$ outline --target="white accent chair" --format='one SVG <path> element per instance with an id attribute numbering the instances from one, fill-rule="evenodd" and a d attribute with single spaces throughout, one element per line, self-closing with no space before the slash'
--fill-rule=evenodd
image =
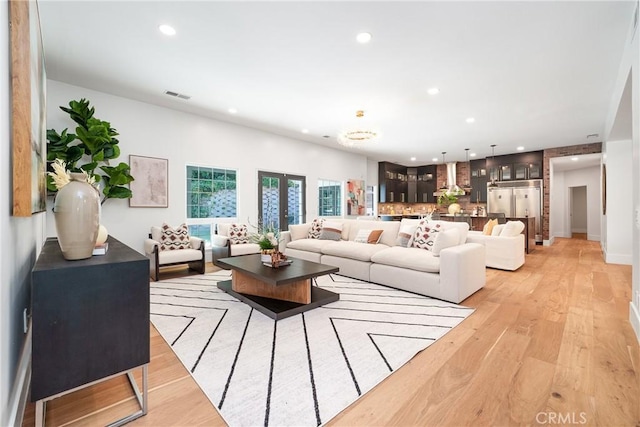
<path id="1" fill-rule="evenodd" d="M 216 227 L 216 234 L 212 236 L 212 261 L 214 262 L 221 258 L 260 253 L 260 246 L 256 243 L 231 244 L 228 235 L 230 223 L 218 223 Z"/>
<path id="2" fill-rule="evenodd" d="M 150 275 L 153 280 L 157 282 L 159 275 L 159 269 L 163 267 L 184 264 L 188 264 L 189 268 L 203 274 L 205 273 L 205 245 L 203 240 L 197 237 L 190 236 L 190 248 L 186 249 L 172 250 L 161 250 L 162 231 L 161 227 L 156 226 L 152 226 L 149 238 L 145 240 L 144 245 L 145 254 L 150 259 Z"/>

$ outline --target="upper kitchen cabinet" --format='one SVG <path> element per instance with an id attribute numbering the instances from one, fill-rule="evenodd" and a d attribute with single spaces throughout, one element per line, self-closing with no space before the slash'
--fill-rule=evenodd
<path id="1" fill-rule="evenodd" d="M 542 178 L 543 151 L 536 151 L 530 152 L 492 157 L 486 159 L 486 164 L 489 175 L 489 181 L 506 181 L 517 180 L 538 179 Z"/>
<path id="2" fill-rule="evenodd" d="M 417 178 L 416 189 L 415 202 L 420 203 L 436 203 L 436 198 L 434 194 L 437 188 L 436 182 L 437 174 L 437 165 L 430 165 L 426 166 L 417 167 Z"/>
<path id="3" fill-rule="evenodd" d="M 408 202 L 408 181 L 407 168 L 403 166 L 388 162 L 379 162 L 379 172 L 378 176 L 379 182 L 379 203 L 394 203 L 399 202 L 404 203 Z"/>
<path id="4" fill-rule="evenodd" d="M 470 160 L 471 178 L 471 185 L 472 189 L 470 195 L 470 201 L 473 203 L 486 203 L 487 197 L 487 183 L 489 180 L 489 173 L 487 170 L 486 159 Z"/>

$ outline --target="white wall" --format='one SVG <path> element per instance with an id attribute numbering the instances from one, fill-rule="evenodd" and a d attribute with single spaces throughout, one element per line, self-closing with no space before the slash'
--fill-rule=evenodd
<path id="1" fill-rule="evenodd" d="M 586 187 L 581 186 L 579 187 L 571 187 L 570 190 L 571 194 L 570 201 L 570 205 L 571 233 L 587 233 L 587 194 Z"/>
<path id="2" fill-rule="evenodd" d="M 550 193 L 550 240 L 559 237 L 571 238 L 570 200 L 571 187 L 587 186 L 587 239 L 599 241 L 601 227 L 600 212 L 600 167 L 588 167 L 584 168 L 566 171 L 552 171 L 552 177 Z M 549 162 L 553 165 L 553 159 Z"/>
<path id="3" fill-rule="evenodd" d="M 632 149 L 632 141 L 606 141 L 606 182 L 607 206 L 605 219 L 606 235 L 604 239 L 605 262 L 632 265 L 632 255 L 633 247 L 631 230 L 633 225 L 632 190 L 633 186 L 632 167 L 632 159 L 629 155 Z"/>
<path id="4" fill-rule="evenodd" d="M 624 51 L 611 99 L 604 131 L 604 140 L 608 141 L 618 114 L 618 110 L 629 74 L 631 74 L 632 94 L 632 151 L 626 154 L 632 158 L 632 178 L 630 191 L 632 214 L 635 218 L 640 218 L 640 41 L 639 30 L 634 31 L 631 22 L 630 24 Z M 640 219 L 636 219 L 630 232 L 632 243 L 632 301 L 630 301 L 630 321 L 640 343 Z M 636 7 L 640 7 L 640 1 L 635 0 Z"/>
<path id="5" fill-rule="evenodd" d="M 18 394 L 20 385 L 13 386 L 23 381 L 26 373 L 24 369 L 18 370 L 20 353 L 25 342 L 22 317 L 23 309 L 30 305 L 30 273 L 42 246 L 45 214 L 39 214 L 29 217 L 11 217 L 12 172 L 11 165 L 11 120 L 9 60 L 8 0 L 0 0 L 0 47 L 0 169 L 1 173 L 0 186 L 0 409 L 0 426 L 8 426 L 20 421 L 15 418 L 18 414 Z"/>
<path id="6" fill-rule="evenodd" d="M 318 216 L 317 183 L 318 178 L 344 181 L 351 179 L 367 180 L 367 160 L 364 156 L 280 136 L 249 128 L 139 102 L 50 80 L 48 84 L 48 127 L 60 131 L 74 123 L 58 108 L 73 99 L 87 98 L 96 109 L 95 117 L 108 121 L 120 134 L 121 160 L 127 162 L 130 154 L 169 159 L 169 208 L 129 208 L 126 200 L 108 200 L 102 207 L 102 222 L 112 236 L 141 252 L 150 226 L 164 222 L 176 225 L 186 220 L 185 165 L 191 164 L 238 169 L 238 221 L 246 222 L 248 217 L 254 225 L 257 221 L 258 199 L 257 172 L 262 170 L 306 176 L 307 220 Z M 47 236 L 56 236 L 52 213 L 48 212 Z"/>

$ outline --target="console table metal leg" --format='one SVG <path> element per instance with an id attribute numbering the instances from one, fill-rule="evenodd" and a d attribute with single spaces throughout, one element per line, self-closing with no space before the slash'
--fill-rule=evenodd
<path id="1" fill-rule="evenodd" d="M 148 406 L 148 365 L 142 365 L 142 393 L 140 391 L 131 370 L 126 373 L 130 383 L 130 384 L 141 409 L 138 411 L 113 423 L 109 424 L 108 427 L 118 427 L 128 423 L 147 414 Z"/>

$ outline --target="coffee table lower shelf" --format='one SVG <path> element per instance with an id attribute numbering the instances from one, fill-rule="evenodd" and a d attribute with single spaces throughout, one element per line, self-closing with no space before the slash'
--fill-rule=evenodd
<path id="1" fill-rule="evenodd" d="M 311 303 L 304 304 L 252 295 L 235 292 L 232 288 L 232 280 L 218 282 L 217 287 L 264 314 L 276 320 L 280 320 L 318 307 L 339 300 L 339 294 L 314 286 L 311 287 Z"/>

